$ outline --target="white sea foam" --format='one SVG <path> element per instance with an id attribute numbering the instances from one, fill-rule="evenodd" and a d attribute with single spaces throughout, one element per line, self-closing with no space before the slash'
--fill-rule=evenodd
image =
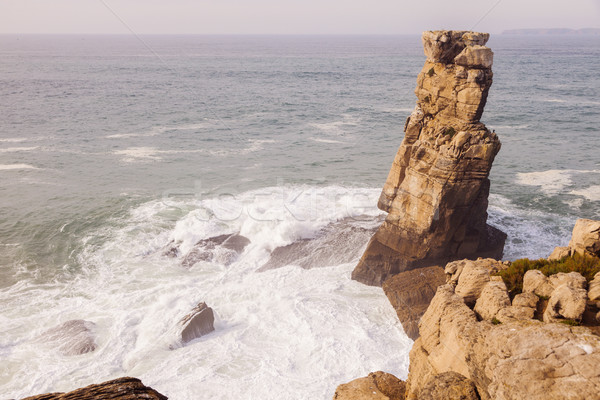
<path id="1" fill-rule="evenodd" d="M 318 138 L 313 137 L 309 138 L 309 139 L 316 142 L 333 144 L 340 143 L 344 143 L 341 141 L 337 140 Z"/>
<path id="2" fill-rule="evenodd" d="M 581 189 L 571 191 L 570 194 L 581 196 L 591 201 L 600 201 L 600 185 L 594 185 L 589 187 Z"/>
<path id="3" fill-rule="evenodd" d="M 393 113 L 412 113 L 414 109 L 415 108 L 382 108 L 381 110 L 382 112 Z"/>
<path id="4" fill-rule="evenodd" d="M 567 101 L 563 99 L 547 99 L 543 101 L 548 102 L 561 103 L 565 103 Z"/>
<path id="5" fill-rule="evenodd" d="M 38 147 L 9 147 L 11 148 L 6 148 L 0 149 L 0 153 L 20 152 L 32 151 L 38 149 Z"/>
<path id="6" fill-rule="evenodd" d="M 33 170 L 40 169 L 36 167 L 28 164 L 0 164 L 0 170 Z"/>
<path id="7" fill-rule="evenodd" d="M 525 173 L 517 173 L 516 178 L 517 183 L 522 185 L 537 186 L 547 195 L 556 195 L 572 184 L 572 176 L 579 174 L 599 174 L 600 170 L 548 170 L 546 171 L 541 171 Z"/>
<path id="8" fill-rule="evenodd" d="M 305 270 L 290 266 L 259 273 L 255 271 L 268 257 L 272 243 L 285 243 L 314 234 L 322 225 L 344 217 L 381 214 L 374 206 L 379 189 L 291 187 L 262 189 L 236 195 L 229 202 L 211 198 L 186 201 L 152 201 L 132 210 L 125 221 L 117 221 L 93 233 L 84 243 L 96 237 L 108 237 L 104 244 L 86 247 L 79 259 L 85 271 L 63 281 L 44 285 L 22 282 L 0 292 L 4 310 L 0 317 L 0 347 L 6 379 L 0 385 L 3 396 L 18 398 L 37 393 L 66 390 L 124 375 L 140 377 L 146 384 L 175 399 L 283 398 L 288 399 L 331 398 L 337 385 L 376 370 L 385 370 L 405 379 L 408 371 L 408 352 L 412 342 L 404 334 L 393 309 L 379 288 L 363 285 L 349 279 L 354 263 Z M 189 269 L 181 268 L 180 259 L 163 256 L 164 245 L 171 239 L 192 242 L 199 238 L 237 229 L 252 241 L 236 262 L 227 266 L 203 261 Z M 95 352 L 75 357 L 61 356 L 52 346 L 33 342 L 44 330 L 68 320 L 81 318 L 96 322 L 99 347 Z M 216 312 L 216 331 L 185 346 L 170 350 L 169 346 L 177 342 L 173 327 L 198 301 L 206 301 Z"/>
<path id="9" fill-rule="evenodd" d="M 152 147 L 134 147 L 126 149 L 114 151 L 114 154 L 124 156 L 122 161 L 129 162 L 143 161 L 160 160 L 161 158 L 159 155 L 162 151 Z"/>

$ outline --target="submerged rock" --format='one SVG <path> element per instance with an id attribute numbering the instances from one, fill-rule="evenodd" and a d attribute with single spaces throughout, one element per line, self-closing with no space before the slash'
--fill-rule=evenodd
<path id="1" fill-rule="evenodd" d="M 496 134 L 488 130 L 479 120 L 483 112 L 493 75 L 491 69 L 493 52 L 485 46 L 489 34 L 463 31 L 431 31 L 423 33 L 423 43 L 427 61 L 418 77 L 416 90 L 417 105 L 405 125 L 405 136 L 396 156 L 379 200 L 378 207 L 389 214 L 370 242 L 360 261 L 352 273 L 352 278 L 369 285 L 381 285 L 388 277 L 407 270 L 432 265 L 442 265 L 453 259 L 485 257 L 501 258 L 506 234 L 486 224 L 489 183 L 488 176 L 495 156 L 500 149 L 500 142 Z"/>
<path id="2" fill-rule="evenodd" d="M 225 265 L 229 265 L 236 260 L 250 242 L 248 238 L 238 234 L 225 234 L 198 241 L 192 250 L 185 255 L 181 263 L 185 267 L 190 268 L 195 264 L 202 261 L 208 262 L 215 261 Z M 168 253 L 173 254 L 172 248 Z M 174 253 L 179 254 L 178 251 Z"/>
<path id="3" fill-rule="evenodd" d="M 37 341 L 51 343 L 55 345 L 60 353 L 67 356 L 81 355 L 86 353 L 93 352 L 97 346 L 94 333 L 95 325 L 93 322 L 82 320 L 70 320 L 45 332 L 38 339 Z"/>
<path id="4" fill-rule="evenodd" d="M 66 393 L 52 393 L 28 397 L 21 400 L 95 400 L 99 399 L 108 400 L 135 400 L 139 399 L 154 400 L 167 400 L 168 398 L 155 390 L 146 386 L 138 378 L 125 377 L 98 384 L 95 384 Z"/>
<path id="5" fill-rule="evenodd" d="M 205 302 L 201 302 L 187 315 L 178 323 L 182 329 L 180 334 L 182 343 L 185 344 L 195 339 L 205 335 L 215 330 L 214 327 L 214 314 L 212 308 L 208 307 Z"/>

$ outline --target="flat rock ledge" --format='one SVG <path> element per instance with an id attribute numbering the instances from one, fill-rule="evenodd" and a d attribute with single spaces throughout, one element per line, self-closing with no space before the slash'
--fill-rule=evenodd
<path id="1" fill-rule="evenodd" d="M 107 400 L 134 400 L 138 399 L 153 400 L 167 400 L 168 398 L 155 390 L 146 386 L 138 378 L 125 377 L 109 381 L 103 383 L 90 385 L 67 393 L 52 393 L 39 395 L 28 397 L 21 400 L 96 400 L 100 399 Z"/>

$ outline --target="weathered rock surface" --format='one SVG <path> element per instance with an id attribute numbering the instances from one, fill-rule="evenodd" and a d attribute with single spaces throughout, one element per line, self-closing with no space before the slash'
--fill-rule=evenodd
<path id="1" fill-rule="evenodd" d="M 446 372 L 433 376 L 421 390 L 418 397 L 421 400 L 447 400 L 451 399 L 456 400 L 480 400 L 480 398 L 473 382 L 465 377 L 455 372 Z"/>
<path id="2" fill-rule="evenodd" d="M 543 316 L 544 322 L 553 322 L 560 319 L 568 319 L 576 321 L 580 321 L 587 305 L 587 290 L 573 287 L 566 284 L 562 284 L 555 289 L 552 293 Z"/>
<path id="3" fill-rule="evenodd" d="M 455 293 L 462 297 L 467 304 L 471 306 L 475 304 L 485 286 L 490 280 L 490 274 L 494 273 L 506 268 L 504 263 L 491 259 L 479 259 L 475 261 L 469 260 L 461 260 L 449 263 L 445 268 L 445 272 L 448 277 L 447 282 L 456 286 Z"/>
<path id="4" fill-rule="evenodd" d="M 404 272 L 391 277 L 383 283 L 383 289 L 390 302 L 394 308 L 403 327 L 406 334 L 413 340 L 417 338 L 419 334 L 418 325 L 420 319 L 427 308 L 437 289 L 437 287 L 444 284 L 446 280 L 446 276 L 443 269 L 438 266 L 432 266 Z"/>
<path id="5" fill-rule="evenodd" d="M 475 312 L 466 305 L 464 299 L 455 293 L 455 287 L 449 284 L 440 287 L 420 322 L 420 336 L 415 342 L 410 354 L 410 370 L 407 385 L 407 399 L 421 399 L 422 390 L 441 373 L 454 372 L 473 382 L 481 399 L 578 399 L 597 398 L 600 388 L 600 338 L 586 327 L 574 327 L 559 323 L 546 323 L 532 319 L 534 301 L 532 292 L 516 298 L 512 305 L 508 305 L 495 314 L 501 323 L 494 325 L 486 320 L 478 321 Z M 582 291 L 586 290 L 563 283 L 553 291 L 558 295 L 564 291 Z M 552 279 L 557 282 L 566 282 L 569 273 Z M 485 289 L 476 301 L 476 305 L 485 294 Z M 495 283 L 493 277 L 487 285 Z"/>
<path id="6" fill-rule="evenodd" d="M 92 385 L 66 393 L 52 393 L 28 397 L 21 400 L 96 400 L 100 399 L 107 400 L 135 400 L 139 399 L 154 400 L 167 400 L 168 398 L 150 387 L 146 387 L 140 380 L 135 378 L 126 377 L 109 381 L 99 384 Z"/>
<path id="7" fill-rule="evenodd" d="M 423 44 L 427 60 L 417 80 L 417 105 L 405 125 L 405 136 L 396 156 L 379 200 L 378 207 L 389 213 L 386 219 L 370 241 L 364 254 L 352 274 L 352 278 L 369 285 L 381 285 L 388 277 L 404 271 L 431 265 L 443 265 L 452 259 L 485 257 L 500 258 L 507 235 L 486 224 L 489 187 L 488 176 L 495 156 L 501 147 L 498 137 L 479 122 L 492 81 L 492 51 L 485 46 L 489 34 L 460 31 L 432 31 L 423 33 Z"/>
<path id="8" fill-rule="evenodd" d="M 595 274 L 594 278 L 589 284 L 588 298 L 592 301 L 600 301 L 600 272 L 596 274 Z"/>
<path id="9" fill-rule="evenodd" d="M 56 327 L 50 329 L 42 334 L 38 339 L 39 342 L 45 342 L 54 344 L 60 353 L 67 356 L 81 355 L 86 353 L 93 352 L 97 347 L 94 330 L 96 325 L 92 322 L 83 320 L 70 320 Z"/>
<path id="10" fill-rule="evenodd" d="M 539 300 L 538 296 L 532 293 L 522 293 L 518 294 L 513 298 L 512 305 L 518 307 L 527 307 L 535 309 Z"/>
<path id="11" fill-rule="evenodd" d="M 346 384 L 339 385 L 333 397 L 334 400 L 363 400 L 367 399 L 380 400 L 403 400 L 405 396 L 405 383 L 393 375 L 378 370 L 377 372 L 371 373 L 366 377 L 356 379 Z"/>
<path id="12" fill-rule="evenodd" d="M 185 344 L 195 339 L 205 335 L 215 330 L 214 327 L 214 314 L 212 308 L 208 307 L 205 302 L 201 302 L 187 315 L 178 323 L 182 327 L 181 334 L 181 339 L 184 345 Z"/>
<path id="13" fill-rule="evenodd" d="M 600 221 L 585 219 L 578 219 L 575 224 L 569 246 L 575 252 L 582 254 L 592 255 L 600 257 Z"/>
<path id="14" fill-rule="evenodd" d="M 494 275 L 491 280 L 487 283 L 481 292 L 481 294 L 477 300 L 474 309 L 475 313 L 482 319 L 490 321 L 497 316 L 499 312 L 507 307 L 511 306 L 511 302 L 507 290 L 506 286 L 500 277 Z"/>
<path id="15" fill-rule="evenodd" d="M 538 296 L 545 297 L 549 298 L 553 291 L 554 287 L 550 282 L 548 278 L 541 271 L 537 270 L 530 270 L 525 273 L 523 280 L 523 293 L 533 293 Z"/>
<path id="16" fill-rule="evenodd" d="M 550 260 L 558 260 L 564 257 L 577 253 L 581 255 L 584 255 L 600 257 L 600 221 L 587 219 L 578 219 L 576 222 L 572 232 L 572 236 L 568 246 L 566 247 L 556 247 L 548 258 Z"/>

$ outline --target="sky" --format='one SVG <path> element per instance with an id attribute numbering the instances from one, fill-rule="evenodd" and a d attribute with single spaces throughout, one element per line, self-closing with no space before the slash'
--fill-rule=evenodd
<path id="1" fill-rule="evenodd" d="M 600 0 L 409 0 L 162 0 L 0 0 L 0 33 L 63 33 L 114 34 L 134 32 L 138 34 L 418 34 L 425 30 L 438 29 L 473 30 L 498 33 L 508 29 L 529 28 L 600 28 Z"/>

